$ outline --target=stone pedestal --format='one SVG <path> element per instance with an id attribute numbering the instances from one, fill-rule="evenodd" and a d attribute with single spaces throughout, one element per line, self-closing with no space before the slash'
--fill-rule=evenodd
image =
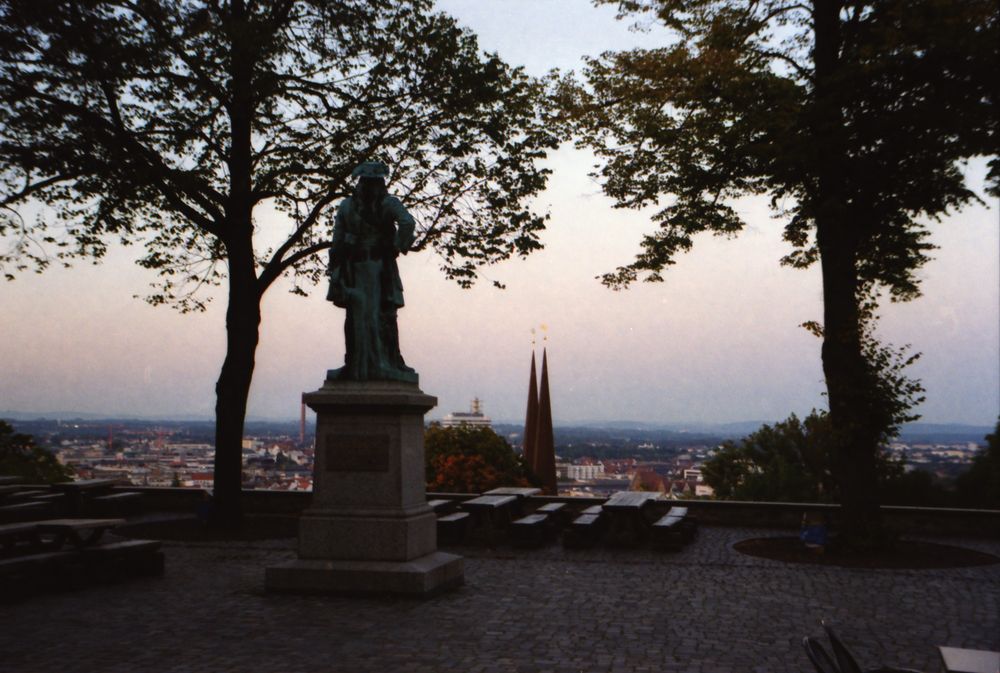
<path id="1" fill-rule="evenodd" d="M 356 593 L 384 593 L 429 595 L 460 585 L 463 581 L 462 558 L 436 550 L 436 518 L 426 503 L 423 440 L 424 414 L 436 405 L 436 398 L 422 393 L 416 383 L 327 381 L 320 390 L 303 395 L 303 401 L 317 413 L 317 422 L 312 505 L 300 517 L 298 561 L 266 569 L 266 584 L 268 591 Z"/>

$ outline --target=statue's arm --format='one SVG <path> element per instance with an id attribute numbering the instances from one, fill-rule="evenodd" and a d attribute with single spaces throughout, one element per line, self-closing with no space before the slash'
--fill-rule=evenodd
<path id="1" fill-rule="evenodd" d="M 415 220 L 398 199 L 394 197 L 388 197 L 386 206 L 387 205 L 397 225 L 394 244 L 399 251 L 405 253 L 410 249 L 415 239 Z"/>
<path id="2" fill-rule="evenodd" d="M 332 274 L 333 270 L 337 264 L 345 258 L 346 218 L 346 208 L 347 206 L 346 201 L 340 204 L 335 215 L 332 239 L 332 246 L 329 252 L 329 258 L 328 273 Z"/>

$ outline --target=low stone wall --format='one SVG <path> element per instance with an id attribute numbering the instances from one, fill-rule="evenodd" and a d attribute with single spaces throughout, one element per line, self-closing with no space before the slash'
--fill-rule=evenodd
<path id="1" fill-rule="evenodd" d="M 129 486 L 118 489 L 143 493 L 144 508 L 148 511 L 173 512 L 194 514 L 207 496 L 207 491 L 195 488 L 174 488 Z M 256 514 L 298 514 L 309 506 L 312 496 L 311 492 L 270 491 L 266 490 L 244 490 L 242 496 L 244 512 Z"/>
<path id="2" fill-rule="evenodd" d="M 804 512 L 824 512 L 835 526 L 839 515 L 839 505 L 822 504 L 751 502 L 705 500 L 658 501 L 651 505 L 655 511 L 664 513 L 672 506 L 686 506 L 700 524 L 736 527 L 754 527 L 798 530 Z M 886 524 L 899 532 L 914 535 L 933 535 L 1000 538 L 1000 510 L 982 510 L 887 506 L 882 508 Z M 309 506 L 312 493 L 256 490 L 243 492 L 244 512 L 254 514 L 296 515 Z M 143 492 L 145 510 L 153 511 L 194 513 L 206 494 L 200 489 L 172 488 L 128 487 L 122 489 Z M 580 511 L 592 505 L 602 503 L 604 498 L 593 498 L 538 496 L 527 499 L 526 511 L 549 502 L 565 502 L 574 511 Z M 478 494 L 444 493 L 427 493 L 428 499 L 467 500 Z"/>

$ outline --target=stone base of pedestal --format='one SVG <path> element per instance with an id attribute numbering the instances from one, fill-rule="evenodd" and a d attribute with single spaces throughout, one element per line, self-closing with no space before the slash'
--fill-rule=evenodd
<path id="1" fill-rule="evenodd" d="M 317 413 L 312 503 L 300 519 L 298 560 L 266 569 L 265 582 L 268 591 L 309 593 L 433 595 L 463 584 L 463 560 L 458 556 L 436 551 L 436 517 L 425 501 L 424 414 L 436 404 L 436 398 L 422 392 L 414 381 L 348 381 L 328 379 L 320 389 L 303 395 L 303 401 Z"/>
<path id="2" fill-rule="evenodd" d="M 330 510 L 307 509 L 301 517 L 299 524 L 299 557 L 304 559 L 345 560 L 405 561 L 424 556 L 436 551 L 436 518 L 428 506 L 422 505 L 408 511 L 401 509 L 365 510 L 358 508 Z"/>
<path id="3" fill-rule="evenodd" d="M 462 557 L 442 552 L 436 552 L 404 562 L 300 559 L 266 569 L 265 580 L 267 591 L 297 593 L 366 594 L 372 595 L 391 594 L 418 597 L 429 597 L 460 586 L 464 581 Z"/>

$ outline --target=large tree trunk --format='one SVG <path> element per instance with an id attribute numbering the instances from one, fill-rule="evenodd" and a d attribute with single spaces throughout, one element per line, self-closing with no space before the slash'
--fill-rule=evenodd
<path id="1" fill-rule="evenodd" d="M 858 546 L 877 544 L 882 536 L 878 495 L 877 458 L 880 434 L 877 421 L 873 418 L 874 406 L 872 384 L 862 350 L 861 333 L 857 302 L 856 248 L 851 235 L 842 222 L 830 222 L 818 226 L 822 266 L 824 307 L 824 336 L 822 356 L 836 450 L 833 467 L 840 491 L 843 532 L 848 543 Z"/>
<path id="2" fill-rule="evenodd" d="M 858 305 L 858 273 L 859 217 L 852 210 L 851 190 L 845 176 L 851 174 L 843 128 L 843 111 L 850 102 L 843 83 L 838 81 L 841 45 L 840 22 L 841 0 L 814 0 L 815 109 L 812 128 L 817 154 L 817 198 L 814 204 L 822 272 L 824 308 L 824 336 L 822 356 L 836 452 L 833 468 L 839 486 L 844 539 L 851 545 L 871 545 L 881 540 L 881 533 L 876 456 L 878 451 L 879 429 L 873 418 L 873 389 L 862 348 L 861 327 Z"/>
<path id="3" fill-rule="evenodd" d="M 259 340 L 260 300 L 253 247 L 251 134 L 253 114 L 252 85 L 253 52 L 252 35 L 248 28 L 246 8 L 243 0 L 232 0 L 229 33 L 231 40 L 229 70 L 231 98 L 227 105 L 231 127 L 231 142 L 228 159 L 229 177 L 229 200 L 227 204 L 224 241 L 228 262 L 227 354 L 216 387 L 216 453 L 214 469 L 215 524 L 227 527 L 238 526 L 242 520 L 242 442 L 248 396 L 255 363 L 255 351 Z"/>
<path id="4" fill-rule="evenodd" d="M 241 495 L 242 485 L 242 443 L 247 403 L 255 362 L 255 352 L 258 342 L 260 307 L 252 256 L 247 243 L 239 254 L 231 248 L 229 252 L 229 301 L 226 324 L 227 338 L 227 353 L 216 387 L 216 452 L 214 470 L 215 522 L 222 527 L 237 527 L 242 519 Z"/>

